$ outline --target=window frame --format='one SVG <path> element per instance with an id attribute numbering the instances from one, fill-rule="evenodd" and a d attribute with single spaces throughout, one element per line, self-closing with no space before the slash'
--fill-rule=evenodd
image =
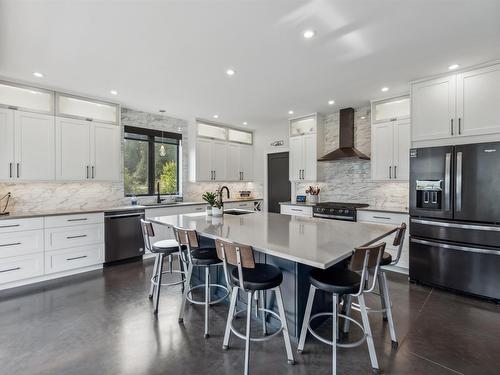
<path id="1" fill-rule="evenodd" d="M 147 167 L 148 172 L 147 183 L 148 193 L 144 194 L 134 194 L 125 192 L 125 196 L 129 197 L 133 195 L 138 196 L 153 196 L 157 194 L 155 184 L 155 168 L 156 164 L 155 153 L 155 144 L 168 144 L 177 146 L 176 155 L 177 163 L 176 193 L 159 194 L 163 196 L 167 195 L 172 196 L 179 195 L 180 191 L 181 170 L 180 169 L 180 151 L 182 143 L 182 134 L 178 133 L 131 126 L 124 126 L 124 139 L 135 140 L 146 142 L 148 146 Z M 143 140 L 127 137 L 127 133 L 137 134 L 141 136 L 145 136 L 148 138 Z M 168 142 L 160 142 L 154 139 L 158 137 L 167 139 L 176 140 L 176 143 Z"/>

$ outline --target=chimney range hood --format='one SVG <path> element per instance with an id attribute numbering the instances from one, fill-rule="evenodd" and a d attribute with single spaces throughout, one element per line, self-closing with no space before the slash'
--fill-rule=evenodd
<path id="1" fill-rule="evenodd" d="M 339 148 L 338 148 L 318 159 L 318 161 L 328 161 L 339 160 L 339 159 L 356 157 L 365 160 L 370 160 L 369 157 L 354 147 L 354 108 L 345 108 L 340 110 L 340 115 Z"/>

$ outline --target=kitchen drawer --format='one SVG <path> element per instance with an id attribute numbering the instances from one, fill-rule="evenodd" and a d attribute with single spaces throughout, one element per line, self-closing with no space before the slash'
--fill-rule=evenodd
<path id="1" fill-rule="evenodd" d="M 4 233 L 0 233 L 0 258 L 10 257 L 42 252 L 44 251 L 43 230 L 39 230 Z"/>
<path id="2" fill-rule="evenodd" d="M 206 212 L 206 205 L 195 205 L 191 206 L 186 206 L 182 207 L 182 213 L 193 213 L 202 212 Z"/>
<path id="3" fill-rule="evenodd" d="M 89 225 L 82 225 L 71 227 L 50 228 L 45 230 L 45 250 L 47 251 L 94 244 L 99 244 L 104 243 L 104 239 L 103 235 L 104 229 L 104 224 L 93 224 Z"/>
<path id="4" fill-rule="evenodd" d="M 309 206 L 289 205 L 281 205 L 281 209 L 280 213 L 282 214 L 300 216 L 312 217 L 313 213 L 313 208 Z"/>
<path id="5" fill-rule="evenodd" d="M 94 244 L 96 245 L 85 246 L 68 249 L 49 251 L 45 253 L 45 273 L 47 274 L 65 271 L 78 268 L 95 265 L 103 263 L 104 253 L 104 244 Z"/>
<path id="6" fill-rule="evenodd" d="M 370 222 L 384 224 L 384 223 L 389 224 L 394 224 L 398 225 L 404 222 L 408 225 L 409 221 L 409 216 L 406 214 L 394 213 L 379 211 L 364 211 L 357 209 L 357 222 Z"/>
<path id="7" fill-rule="evenodd" d="M 190 213 L 201 212 L 205 212 L 206 208 L 206 205 L 184 205 L 180 206 L 161 207 L 153 208 L 149 208 L 145 210 L 145 215 L 147 219 L 154 217 L 176 215 Z"/>
<path id="8" fill-rule="evenodd" d="M 254 210 L 254 202 L 252 201 L 245 201 L 243 202 L 235 202 L 225 203 L 224 206 L 227 209 L 239 209 Z"/>
<path id="9" fill-rule="evenodd" d="M 88 214 L 67 215 L 53 216 L 49 216 L 45 217 L 45 228 L 61 227 L 82 225 L 83 224 L 98 224 L 104 222 L 104 213 L 86 213 Z"/>
<path id="10" fill-rule="evenodd" d="M 44 274 L 44 256 L 42 252 L 34 254 L 4 258 L 0 259 L 0 283 L 6 283 L 28 278 L 40 276 Z"/>
<path id="11" fill-rule="evenodd" d="M 39 217 L 35 218 L 15 219 L 6 219 L 0 220 L 0 234 L 4 233 L 20 231 L 32 230 L 43 229 L 44 225 L 43 224 L 43 217 Z"/>

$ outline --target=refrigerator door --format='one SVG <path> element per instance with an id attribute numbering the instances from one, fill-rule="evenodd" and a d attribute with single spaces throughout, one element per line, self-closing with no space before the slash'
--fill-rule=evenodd
<path id="1" fill-rule="evenodd" d="M 414 216 L 434 218 L 449 219 L 453 218 L 453 203 L 452 199 L 454 186 L 453 175 L 453 154 L 454 150 L 453 146 L 439 147 L 410 149 L 410 215 Z"/>
<path id="2" fill-rule="evenodd" d="M 455 147 L 455 160 L 454 164 L 455 172 L 455 211 L 454 216 L 455 220 L 471 221 L 489 223 L 500 223 L 500 143 L 489 143 L 462 145 Z"/>

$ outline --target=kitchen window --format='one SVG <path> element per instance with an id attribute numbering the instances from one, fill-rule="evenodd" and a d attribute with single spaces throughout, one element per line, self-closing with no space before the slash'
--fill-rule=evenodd
<path id="1" fill-rule="evenodd" d="M 124 155 L 124 185 L 125 195 L 129 196 L 134 194 L 138 196 L 153 195 L 157 193 L 157 186 L 158 182 L 160 186 L 160 193 L 163 195 L 172 195 L 179 194 L 180 169 L 179 162 L 179 157 L 182 135 L 177 133 L 165 132 L 156 130 L 125 126 Z"/>

